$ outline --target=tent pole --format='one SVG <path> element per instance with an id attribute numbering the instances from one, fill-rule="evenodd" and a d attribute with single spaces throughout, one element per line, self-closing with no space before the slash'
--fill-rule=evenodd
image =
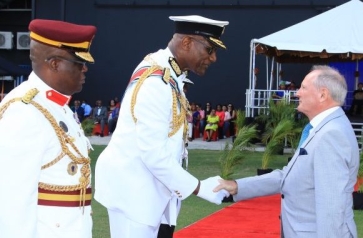
<path id="1" fill-rule="evenodd" d="M 266 89 L 268 89 L 268 84 L 269 86 L 268 81 L 269 67 L 268 65 L 269 61 L 268 60 L 268 56 L 266 56 Z"/>
<path id="2" fill-rule="evenodd" d="M 253 116 L 253 106 L 254 102 L 253 101 L 253 90 L 252 90 L 254 86 L 253 81 L 254 80 L 253 75 L 253 67 L 255 63 L 255 46 L 253 38 L 250 43 L 250 56 L 249 75 L 249 89 L 245 90 L 247 91 L 246 94 L 246 117 L 250 117 Z"/>
<path id="3" fill-rule="evenodd" d="M 274 75 L 273 77 L 273 75 L 275 60 L 275 58 L 273 57 L 271 62 L 270 81 L 268 89 L 271 90 L 272 90 L 272 85 Z M 268 96 L 270 97 L 271 96 L 270 93 L 271 93 L 270 91 Z"/>

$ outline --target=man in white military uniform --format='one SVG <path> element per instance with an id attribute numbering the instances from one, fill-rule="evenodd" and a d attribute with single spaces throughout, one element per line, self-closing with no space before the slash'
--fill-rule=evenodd
<path id="1" fill-rule="evenodd" d="M 124 95 L 117 127 L 110 142 L 98 159 L 96 166 L 96 189 L 95 198 L 108 209 L 111 232 L 111 237 L 116 238 L 130 237 L 147 238 L 157 237 L 160 224 L 163 214 L 171 227 L 176 224 L 177 212 L 177 201 L 176 196 L 180 199 L 185 199 L 192 193 L 213 203 L 220 204 L 226 192 L 212 193 L 213 186 L 218 186 L 218 176 L 200 181 L 181 167 L 179 162 L 184 148 L 187 126 L 186 116 L 187 112 L 187 101 L 182 89 L 186 71 L 191 71 L 198 75 L 204 75 L 208 67 L 217 60 L 216 48 L 226 48 L 220 38 L 228 22 L 213 20 L 199 16 L 169 17 L 175 21 L 175 32 L 167 48 L 148 55 L 143 60 L 136 68 Z M 168 234 L 172 236 L 172 229 Z"/>
<path id="2" fill-rule="evenodd" d="M 65 22 L 38 19 L 31 21 L 29 27 L 31 40 L 30 47 L 30 55 L 33 71 L 27 80 L 8 94 L 0 104 L 0 130 L 3 134 L 0 138 L 0 190 L 2 194 L 0 198 L 0 237 L 5 238 L 92 238 L 91 198 L 91 178 L 90 161 L 88 154 L 91 146 L 82 129 L 79 121 L 68 105 L 72 94 L 81 91 L 87 69 L 86 62 L 93 63 L 93 59 L 89 52 L 90 45 L 96 31 L 94 26 L 77 25 Z"/>

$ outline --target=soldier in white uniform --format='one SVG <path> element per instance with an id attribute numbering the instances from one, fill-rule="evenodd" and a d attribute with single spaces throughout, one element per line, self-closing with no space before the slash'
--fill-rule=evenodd
<path id="1" fill-rule="evenodd" d="M 71 95 L 80 91 L 85 80 L 86 62 L 93 63 L 93 59 L 89 52 L 91 43 L 96 31 L 96 26 L 78 25 L 60 21 L 36 19 L 32 21 L 29 26 L 31 40 L 30 47 L 30 56 L 33 71 L 27 80 L 9 93 L 0 104 L 0 130 L 3 134 L 0 138 L 0 192 L 0 238 L 92 238 L 91 197 L 91 176 L 89 152 L 91 146 L 82 129 L 78 119 L 68 106 Z"/>
<path id="2" fill-rule="evenodd" d="M 134 71 L 124 95 L 116 129 L 110 142 L 98 159 L 96 166 L 96 184 L 95 198 L 108 209 L 111 233 L 111 237 L 116 238 L 152 238 L 157 236 L 163 214 L 168 224 L 167 227 L 175 226 L 177 215 L 177 197 L 182 200 L 193 194 L 216 204 L 220 204 L 227 191 L 216 193 L 212 192 L 213 186 L 219 184 L 217 176 L 201 181 L 194 177 L 181 167 L 179 163 L 186 137 L 187 123 L 186 119 L 187 109 L 187 101 L 182 89 L 187 70 L 203 76 L 208 67 L 217 60 L 216 52 L 217 48 L 226 48 L 220 38 L 228 21 L 218 21 L 198 16 L 169 17 L 175 21 L 175 32 L 166 49 L 147 55 Z M 172 237 L 172 229 L 167 237 Z"/>

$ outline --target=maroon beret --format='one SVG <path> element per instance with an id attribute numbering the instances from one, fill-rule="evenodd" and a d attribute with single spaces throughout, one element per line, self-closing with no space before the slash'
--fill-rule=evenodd
<path id="1" fill-rule="evenodd" d="M 89 52 L 91 43 L 94 37 L 97 30 L 95 26 L 89 25 L 79 25 L 67 22 L 52 20 L 36 19 L 31 21 L 29 25 L 30 35 L 31 39 L 51 46 L 67 49 L 71 51 L 78 57 L 87 62 L 94 63 L 94 59 Z"/>

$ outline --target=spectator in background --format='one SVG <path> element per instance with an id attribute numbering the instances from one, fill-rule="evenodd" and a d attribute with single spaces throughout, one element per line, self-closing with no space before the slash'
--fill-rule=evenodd
<path id="1" fill-rule="evenodd" d="M 119 101 L 118 97 L 114 97 L 115 105 L 116 107 L 120 108 L 121 104 Z"/>
<path id="2" fill-rule="evenodd" d="M 71 107 L 71 109 L 75 114 L 79 121 L 80 122 L 82 122 L 84 117 L 84 108 L 81 107 L 81 103 L 80 100 L 75 100 L 74 102 L 74 106 Z"/>
<path id="3" fill-rule="evenodd" d="M 117 106 L 121 104 L 116 104 L 116 100 L 112 99 L 111 99 L 109 104 L 108 119 L 108 125 L 109 133 L 112 134 L 116 127 L 117 121 L 119 115 L 119 111 L 120 107 L 119 106 Z"/>
<path id="4" fill-rule="evenodd" d="M 200 114 L 195 103 L 192 103 L 191 106 L 191 110 L 193 121 L 193 140 L 194 138 L 194 131 L 198 129 L 198 134 L 199 132 L 200 116 Z"/>
<path id="5" fill-rule="evenodd" d="M 279 91 L 275 91 L 272 96 L 273 99 L 277 99 L 279 100 L 283 98 L 284 98 L 285 95 L 286 85 L 284 81 L 281 81 L 279 86 L 279 90 L 278 88 Z"/>
<path id="6" fill-rule="evenodd" d="M 85 119 L 91 116 L 92 111 L 92 107 L 88 104 L 86 100 L 83 100 L 81 106 L 84 110 L 84 116 L 83 118 Z"/>
<path id="7" fill-rule="evenodd" d="M 108 111 L 106 107 L 104 106 L 102 106 L 102 102 L 101 100 L 97 100 L 96 103 L 96 105 L 93 110 L 92 119 L 93 119 L 95 124 L 100 124 L 101 128 L 101 131 L 100 136 L 102 137 L 104 136 L 104 132 L 105 124 L 107 124 L 108 120 Z"/>
<path id="8" fill-rule="evenodd" d="M 196 104 L 196 108 L 199 112 L 200 117 L 199 124 L 199 133 L 202 134 L 203 134 L 205 126 L 205 112 L 201 106 L 200 104 Z"/>
<path id="9" fill-rule="evenodd" d="M 297 95 L 296 97 L 297 90 L 298 90 L 294 81 L 291 81 L 287 88 L 287 90 L 291 91 L 289 92 L 290 94 L 290 99 L 297 101 L 298 99 Z"/>
<path id="10" fill-rule="evenodd" d="M 230 136 L 234 136 L 235 134 L 235 121 L 237 118 L 237 113 L 235 109 L 234 108 L 233 104 L 229 103 L 227 107 L 227 109 L 231 117 L 230 120 L 230 124 L 229 128 L 230 132 Z"/>
<path id="11" fill-rule="evenodd" d="M 207 117 L 207 123 L 205 127 L 205 130 L 207 134 L 207 142 L 210 142 L 212 137 L 213 133 L 218 130 L 218 124 L 220 119 L 219 118 L 216 114 L 216 110 L 214 109 L 212 109 L 210 113 Z"/>
<path id="12" fill-rule="evenodd" d="M 207 116 L 210 115 L 212 108 L 212 106 L 210 102 L 207 102 L 205 106 L 205 110 L 204 125 L 203 132 L 204 134 L 205 127 L 207 123 Z"/>
<path id="13" fill-rule="evenodd" d="M 222 107 L 222 111 L 225 113 L 223 127 L 223 138 L 227 138 L 227 135 L 231 134 L 230 133 L 230 124 L 231 116 L 228 110 L 227 111 L 227 106 L 223 105 Z"/>
<path id="14" fill-rule="evenodd" d="M 223 127 L 224 123 L 225 113 L 222 109 L 222 106 L 219 104 L 218 103 L 216 110 L 216 114 L 219 118 L 218 129 L 218 133 L 219 139 L 223 139 L 224 134 L 223 133 Z"/>

